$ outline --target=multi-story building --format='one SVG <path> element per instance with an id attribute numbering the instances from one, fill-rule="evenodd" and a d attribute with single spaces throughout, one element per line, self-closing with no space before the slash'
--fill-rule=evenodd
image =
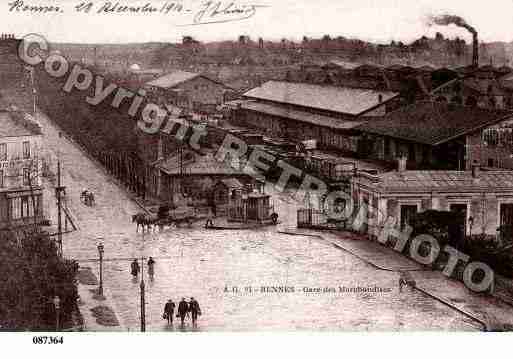
<path id="1" fill-rule="evenodd" d="M 41 156 L 42 142 L 42 133 L 40 127 L 26 118 L 19 112 L 4 111 L 0 110 L 0 228 L 4 229 L 33 224 L 39 222 L 43 217 L 42 172 L 42 160 Z"/>
<path id="2" fill-rule="evenodd" d="M 182 71 L 176 71 L 165 75 L 146 83 L 145 88 L 148 92 L 151 100 L 162 106 L 170 105 L 179 107 L 191 114 L 206 114 L 215 113 L 217 106 L 221 105 L 224 101 L 226 93 L 232 91 L 228 87 L 201 74 Z"/>

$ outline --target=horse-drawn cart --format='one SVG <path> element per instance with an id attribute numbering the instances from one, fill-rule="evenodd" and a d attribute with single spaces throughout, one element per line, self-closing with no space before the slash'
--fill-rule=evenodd
<path id="1" fill-rule="evenodd" d="M 132 217 L 132 222 L 136 222 L 138 226 L 142 226 L 143 232 L 145 228 L 149 231 L 153 226 L 153 232 L 158 227 L 160 231 L 164 230 L 164 227 L 170 226 L 180 227 L 184 225 L 191 227 L 193 223 L 202 219 L 202 217 L 198 216 L 192 208 L 180 209 L 171 209 L 166 206 L 160 206 L 156 214 L 139 213 L 133 216 Z"/>

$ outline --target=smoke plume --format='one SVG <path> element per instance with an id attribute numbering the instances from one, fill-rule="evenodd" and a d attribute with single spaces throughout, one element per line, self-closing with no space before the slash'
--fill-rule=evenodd
<path id="1" fill-rule="evenodd" d="M 475 28 L 470 25 L 462 18 L 458 16 L 453 15 L 449 15 L 445 14 L 447 15 L 431 16 L 430 19 L 430 24 L 440 25 L 441 26 L 445 26 L 453 24 L 459 27 L 465 28 L 466 29 L 471 33 L 474 35 L 477 35 L 477 32 Z"/>

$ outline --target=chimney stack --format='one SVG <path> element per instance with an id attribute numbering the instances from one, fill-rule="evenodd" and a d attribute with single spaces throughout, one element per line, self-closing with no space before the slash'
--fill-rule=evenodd
<path id="1" fill-rule="evenodd" d="M 474 32 L 473 35 L 473 44 L 472 63 L 472 67 L 476 69 L 479 67 L 479 49 L 478 36 L 477 32 Z"/>
<path id="2" fill-rule="evenodd" d="M 398 172 L 401 173 L 405 172 L 406 171 L 407 163 L 407 157 L 403 154 L 397 159 L 398 161 Z"/>

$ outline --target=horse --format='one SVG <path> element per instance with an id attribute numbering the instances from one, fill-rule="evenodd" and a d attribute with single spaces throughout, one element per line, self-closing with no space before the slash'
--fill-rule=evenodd
<path id="1" fill-rule="evenodd" d="M 144 234 L 145 226 L 149 232 L 151 226 L 155 221 L 150 218 L 147 214 L 143 213 L 138 213 L 134 215 L 132 215 L 132 223 L 136 222 L 137 224 L 136 231 L 137 233 L 140 225 L 142 227 L 142 231 Z"/>

